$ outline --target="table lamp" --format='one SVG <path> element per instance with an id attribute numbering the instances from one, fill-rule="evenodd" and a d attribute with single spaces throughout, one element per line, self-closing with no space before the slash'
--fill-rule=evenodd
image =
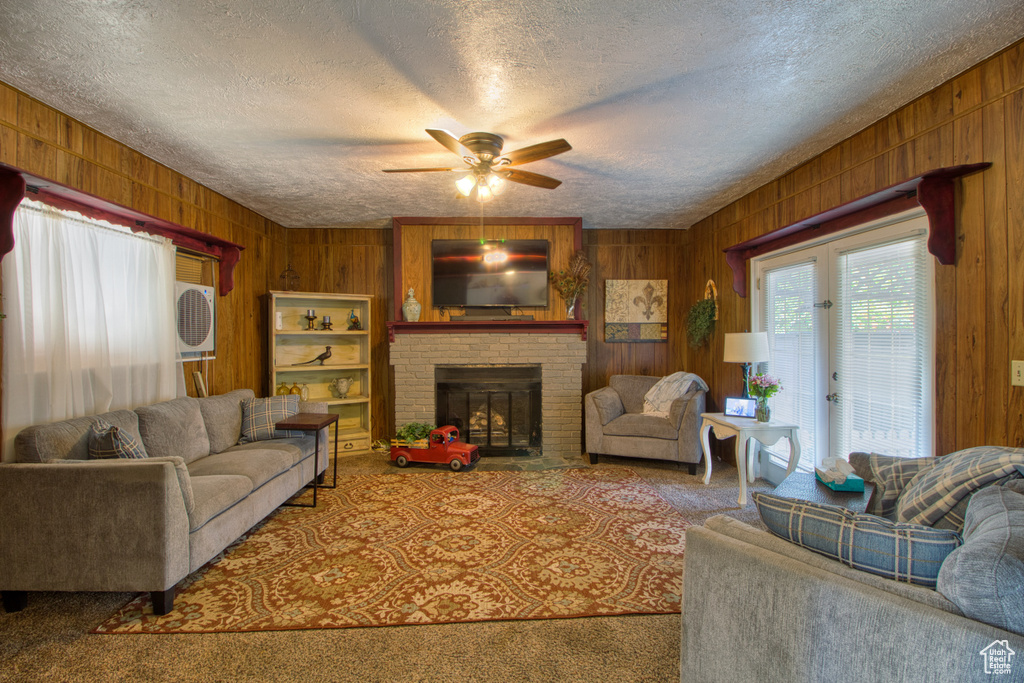
<path id="1" fill-rule="evenodd" d="M 725 333 L 723 362 L 742 363 L 744 381 L 743 398 L 749 398 L 749 388 L 750 372 L 753 364 L 770 360 L 768 339 L 767 332 L 758 332 L 754 333 Z"/>

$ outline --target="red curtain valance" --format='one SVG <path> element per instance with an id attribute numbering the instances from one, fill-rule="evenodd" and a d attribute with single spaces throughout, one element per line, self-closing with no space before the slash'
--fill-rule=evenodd
<path id="1" fill-rule="evenodd" d="M 142 232 L 168 238 L 179 247 L 211 256 L 219 260 L 219 292 L 222 297 L 234 288 L 233 272 L 244 247 L 208 234 L 147 215 L 52 181 L 40 178 L 0 163 L 0 259 L 14 248 L 13 215 L 22 200 L 26 196 L 54 207 L 77 212 L 88 217 L 127 227 L 134 232 Z"/>
<path id="2" fill-rule="evenodd" d="M 747 276 L 749 260 L 754 257 L 836 232 L 855 225 L 898 213 L 919 205 L 924 209 L 929 221 L 928 249 L 942 265 L 954 264 L 956 247 L 955 228 L 955 202 L 954 181 L 963 176 L 989 168 L 992 164 L 987 162 L 937 169 L 834 208 L 801 221 L 724 249 L 727 262 L 733 272 L 733 290 L 742 297 L 746 297 L 748 290 Z"/>

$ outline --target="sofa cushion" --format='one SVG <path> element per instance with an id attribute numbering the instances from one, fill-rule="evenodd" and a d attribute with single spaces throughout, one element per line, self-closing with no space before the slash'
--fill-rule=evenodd
<path id="1" fill-rule="evenodd" d="M 604 425 L 604 434 L 612 436 L 623 436 L 646 437 L 674 440 L 678 439 L 678 430 L 666 418 L 639 413 L 626 413 Z"/>
<path id="2" fill-rule="evenodd" d="M 142 459 L 148 457 L 145 449 L 128 432 L 101 419 L 97 418 L 94 422 L 90 431 L 88 446 L 89 458 L 94 459 L 120 458 L 125 459 Z"/>
<path id="3" fill-rule="evenodd" d="M 242 414 L 241 435 L 238 443 L 244 443 L 272 439 L 302 436 L 304 432 L 298 431 L 276 430 L 274 427 L 275 423 L 298 413 L 299 397 L 294 395 L 284 395 L 265 398 L 258 398 L 246 399 L 242 401 Z"/>
<path id="4" fill-rule="evenodd" d="M 875 574 L 898 581 L 935 588 L 941 566 L 946 557 L 962 543 L 962 537 L 954 531 L 934 529 L 921 525 L 896 523 L 870 514 L 856 514 L 840 507 L 787 498 L 758 492 L 752 495 L 764 524 L 773 533 L 800 546 L 834 559 L 852 568 Z"/>
<path id="5" fill-rule="evenodd" d="M 242 400 L 254 398 L 254 392 L 250 389 L 240 389 L 220 395 L 207 397 L 198 399 L 202 417 L 205 424 L 210 444 L 209 453 L 218 453 L 238 443 L 241 434 L 242 414 Z"/>
<path id="6" fill-rule="evenodd" d="M 306 434 L 301 437 L 282 438 L 271 440 L 241 444 L 235 446 L 224 452 L 238 452 L 267 450 L 287 454 L 292 464 L 296 464 L 307 457 L 313 455 L 315 444 L 315 437 L 310 434 Z M 322 450 L 327 442 L 322 436 L 321 441 Z"/>
<path id="7" fill-rule="evenodd" d="M 89 458 L 88 451 L 89 436 L 95 420 L 100 419 L 121 429 L 141 443 L 138 418 L 135 412 L 127 410 L 119 410 L 95 416 L 69 419 L 49 424 L 32 426 L 22 430 L 15 438 L 15 460 L 19 462 L 45 462 L 59 460 L 85 460 Z"/>
<path id="8" fill-rule="evenodd" d="M 971 498 L 965 516 L 964 545 L 951 553 L 943 565 L 938 578 L 938 590 L 961 609 L 969 617 L 1000 628 L 1024 635 L 1024 515 L 1024 495 L 1003 486 L 991 486 L 975 493 Z"/>
<path id="9" fill-rule="evenodd" d="M 909 482 L 897 500 L 896 521 L 932 526 L 965 498 L 977 490 L 1012 475 L 1019 475 L 1019 468 L 1024 467 L 1024 448 L 1013 448 L 998 446 L 983 446 L 961 450 L 938 459 L 932 467 L 924 469 Z"/>
<path id="10" fill-rule="evenodd" d="M 187 464 L 210 453 L 210 443 L 197 398 L 183 397 L 177 399 L 137 408 L 139 428 L 145 448 L 151 457 L 180 456 Z"/>
<path id="11" fill-rule="evenodd" d="M 251 481 L 251 489 L 255 490 L 268 481 L 291 468 L 295 457 L 292 452 L 278 449 L 253 449 L 249 450 L 231 450 L 211 455 L 188 464 L 190 474 L 193 478 L 211 475 L 243 475 Z"/>
<path id="12" fill-rule="evenodd" d="M 216 475 L 192 476 L 192 488 L 195 501 L 193 509 L 189 516 L 190 532 L 197 530 L 219 514 L 228 509 L 250 494 L 253 489 L 252 481 L 246 476 L 226 474 Z"/>

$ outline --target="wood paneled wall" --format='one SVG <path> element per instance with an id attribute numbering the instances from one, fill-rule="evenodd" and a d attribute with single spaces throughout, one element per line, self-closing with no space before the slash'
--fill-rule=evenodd
<path id="1" fill-rule="evenodd" d="M 592 265 L 590 282 L 582 315 L 590 321 L 588 337 L 588 362 L 584 369 L 584 392 L 592 391 L 607 385 L 612 374 L 635 374 L 660 376 L 686 369 L 685 317 L 693 300 L 686 285 L 691 266 L 688 247 L 689 233 L 681 230 L 587 230 L 583 232 L 584 249 Z M 604 325 L 605 281 L 619 279 L 668 279 L 669 318 L 668 339 L 666 343 L 604 343 Z"/>
<path id="2" fill-rule="evenodd" d="M 251 388 L 261 396 L 266 383 L 266 293 L 285 266 L 282 227 L 118 142 L 0 82 L 0 162 L 83 191 L 126 207 L 241 244 L 245 249 L 235 270 L 235 290 L 217 299 L 217 359 L 207 364 L 207 387 L 212 394 L 240 388 Z M 190 378 L 192 369 L 199 369 L 197 362 L 186 364 L 186 376 Z M 189 380 L 190 394 L 195 392 Z"/>
<path id="3" fill-rule="evenodd" d="M 566 267 L 575 247 L 575 219 L 551 219 L 559 222 L 546 224 L 540 218 L 528 224 L 496 224 L 492 219 L 481 226 L 477 219 L 467 218 L 464 223 L 440 225 L 429 219 L 421 224 L 412 219 L 402 219 L 401 232 L 401 266 L 402 288 L 399 294 L 403 301 L 408 288 L 413 288 L 422 308 L 420 321 L 437 321 L 446 319 L 433 304 L 431 297 L 431 241 L 437 239 L 543 239 L 549 242 L 549 261 L 552 269 L 557 270 Z M 556 290 L 549 285 L 549 304 L 547 308 L 523 308 L 524 313 L 533 315 L 535 320 L 563 320 L 565 316 L 565 304 Z"/>
<path id="4" fill-rule="evenodd" d="M 962 179 L 957 220 L 957 258 L 955 266 L 937 266 L 936 455 L 980 444 L 1024 446 L 1024 388 L 1009 386 L 1010 359 L 1024 359 L 1024 285 L 1020 276 L 1024 265 L 1024 45 L 1023 41 L 948 82 L 786 174 L 752 192 L 698 223 L 690 231 L 686 290 L 691 299 L 703 294 L 706 278 L 729 284 L 732 279 L 722 249 L 787 225 L 934 168 L 985 161 L 993 163 L 992 169 Z M 723 397 L 742 391 L 740 366 L 722 363 L 723 333 L 750 329 L 750 301 L 720 285 L 720 321 L 709 345 L 688 353 L 687 366 L 708 380 L 712 390 L 708 408 L 720 409 Z"/>
<path id="5" fill-rule="evenodd" d="M 394 319 L 392 265 L 393 259 L 392 234 L 390 230 L 344 229 L 289 229 L 288 234 L 290 262 L 301 278 L 298 290 L 329 293 L 367 294 L 372 296 L 370 337 L 371 349 L 371 414 L 372 439 L 388 438 L 393 432 L 393 405 L 389 346 L 385 322 Z"/>

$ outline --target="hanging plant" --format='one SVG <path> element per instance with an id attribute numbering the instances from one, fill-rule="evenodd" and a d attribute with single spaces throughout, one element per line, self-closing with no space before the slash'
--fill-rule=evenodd
<path id="1" fill-rule="evenodd" d="M 714 299 L 709 298 L 699 300 L 691 307 L 688 313 L 686 327 L 691 346 L 700 347 L 714 331 L 717 314 L 717 306 Z"/>

